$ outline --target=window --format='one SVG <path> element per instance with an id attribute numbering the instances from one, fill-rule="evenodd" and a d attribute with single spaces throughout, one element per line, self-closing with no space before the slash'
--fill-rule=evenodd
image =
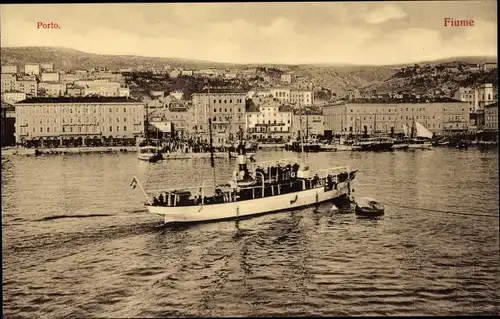
<path id="1" fill-rule="evenodd" d="M 117 118 L 117 124 L 119 122 L 119 118 Z"/>
<path id="2" fill-rule="evenodd" d="M 125 108 L 124 107 L 123 112 L 127 112 L 127 109 Z"/>
<path id="3" fill-rule="evenodd" d="M 112 126 L 109 126 L 109 131 L 112 132 Z"/>
<path id="4" fill-rule="evenodd" d="M 73 129 L 74 128 L 70 127 L 70 132 L 73 132 Z"/>
<path id="5" fill-rule="evenodd" d="M 51 128 L 47 127 L 47 132 L 50 132 L 50 129 Z"/>
<path id="6" fill-rule="evenodd" d="M 218 112 L 217 111 L 216 107 L 215 109 L 214 107 L 214 113 Z"/>
<path id="7" fill-rule="evenodd" d="M 232 103 L 232 99 L 231 100 L 230 98 L 229 103 Z"/>
<path id="8" fill-rule="evenodd" d="M 220 100 L 219 98 L 219 104 L 223 103 L 222 102 L 221 98 Z"/>
<path id="9" fill-rule="evenodd" d="M 127 122 L 127 118 L 125 117 L 124 116 L 123 122 Z"/>
<path id="10" fill-rule="evenodd" d="M 127 126 L 124 126 L 123 131 L 127 131 Z"/>
<path id="11" fill-rule="evenodd" d="M 117 126 L 116 129 L 117 133 L 119 130 L 119 126 Z"/>
<path id="12" fill-rule="evenodd" d="M 62 127 L 62 132 L 65 132 L 65 127 Z"/>
<path id="13" fill-rule="evenodd" d="M 217 101 L 214 99 L 213 102 L 215 105 Z"/>

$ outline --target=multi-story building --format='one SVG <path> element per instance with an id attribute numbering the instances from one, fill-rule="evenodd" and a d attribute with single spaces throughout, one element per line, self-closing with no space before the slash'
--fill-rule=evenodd
<path id="1" fill-rule="evenodd" d="M 142 103 L 134 99 L 119 97 L 60 97 L 56 98 L 33 98 L 22 101 L 16 104 L 16 141 L 22 145 L 45 146 L 78 146 L 101 145 L 135 145 L 135 138 L 144 132 L 144 107 Z"/>
<path id="2" fill-rule="evenodd" d="M 1 116 L 1 121 L 0 125 L 1 133 L 1 146 L 14 146 L 16 141 L 15 138 L 15 106 L 9 103 L 2 101 L 0 110 Z"/>
<path id="3" fill-rule="evenodd" d="M 459 88 L 455 93 L 453 97 L 455 99 L 459 101 L 466 102 L 469 104 L 469 110 L 470 112 L 474 111 L 475 107 L 475 90 L 472 88 Z"/>
<path id="4" fill-rule="evenodd" d="M 279 100 L 284 103 L 288 103 L 289 102 L 301 105 L 308 106 L 313 104 L 314 100 L 314 96 L 312 91 L 306 90 L 296 90 L 288 88 L 273 88 L 269 90 L 273 97 Z"/>
<path id="5" fill-rule="evenodd" d="M 290 88 L 283 88 L 277 87 L 279 88 L 274 88 L 270 89 L 270 92 L 272 96 L 282 102 L 289 102 L 290 100 Z"/>
<path id="6" fill-rule="evenodd" d="M 40 65 L 38 64 L 26 64 L 24 73 L 28 75 L 39 75 L 40 73 Z"/>
<path id="7" fill-rule="evenodd" d="M 7 102 L 15 103 L 26 99 L 27 98 L 26 93 L 18 91 L 7 91 L 9 92 L 4 92 L 2 95 L 2 100 L 6 101 Z"/>
<path id="8" fill-rule="evenodd" d="M 176 69 L 173 70 L 169 72 L 169 77 L 172 78 L 177 78 L 180 74 L 181 76 L 181 71 Z"/>
<path id="9" fill-rule="evenodd" d="M 186 105 L 174 97 L 168 96 L 163 100 L 164 106 L 160 108 L 156 108 L 148 115 L 151 120 L 155 118 L 160 118 L 162 122 L 167 122 L 172 123 L 175 133 L 178 138 L 183 138 L 188 136 L 188 131 L 190 124 L 190 119 L 188 109 Z"/>
<path id="10" fill-rule="evenodd" d="M 498 132 L 498 102 L 497 102 L 484 106 L 484 118 L 485 122 L 484 125 L 484 129 L 488 131 Z"/>
<path id="11" fill-rule="evenodd" d="M 68 73 L 60 75 L 60 82 L 66 84 L 72 84 L 77 81 L 81 79 L 82 77 L 76 74 Z"/>
<path id="12" fill-rule="evenodd" d="M 246 110 L 246 122 L 245 127 L 247 132 L 252 138 L 275 137 L 287 138 L 289 136 L 292 119 L 292 112 L 290 107 L 283 105 L 277 100 L 268 99 L 259 104 L 252 103 L 250 107 Z"/>
<path id="13" fill-rule="evenodd" d="M 313 99 L 314 96 L 313 91 L 297 90 L 291 90 L 290 93 L 290 97 L 289 102 L 294 103 L 305 106 L 309 106 L 313 104 L 314 100 Z"/>
<path id="14" fill-rule="evenodd" d="M 467 102 L 447 102 L 445 103 L 415 103 L 387 104 L 371 103 L 345 104 L 329 106 L 323 108 L 323 112 L 325 117 L 325 131 L 330 131 L 334 134 L 350 134 L 403 133 L 403 124 L 412 127 L 414 121 L 423 125 L 437 135 L 446 135 L 455 132 L 467 131 L 469 123 L 469 110 Z"/>
<path id="15" fill-rule="evenodd" d="M 42 71 L 49 72 L 53 72 L 54 70 L 54 68 L 53 63 L 42 63 L 40 64 L 40 68 Z"/>
<path id="16" fill-rule="evenodd" d="M 16 91 L 20 91 L 26 93 L 27 97 L 35 97 L 37 96 L 38 88 L 37 81 L 35 80 L 17 80 L 15 83 L 15 89 Z"/>
<path id="17" fill-rule="evenodd" d="M 73 97 L 82 96 L 83 94 L 83 87 L 77 86 L 67 86 L 66 89 L 66 94 L 69 96 Z"/>
<path id="18" fill-rule="evenodd" d="M 66 93 L 66 84 L 57 82 L 42 82 L 38 83 L 38 94 L 41 96 L 49 97 L 53 97 L 64 96 Z"/>
<path id="19" fill-rule="evenodd" d="M 281 82 L 284 82 L 290 84 L 292 81 L 292 75 L 290 74 L 282 74 L 281 77 Z"/>
<path id="20" fill-rule="evenodd" d="M 476 88 L 475 91 L 475 110 L 482 109 L 483 109 L 485 105 L 488 105 L 494 102 L 495 102 L 495 98 L 494 89 L 493 85 L 490 83 L 486 84 L 483 84 Z"/>
<path id="21" fill-rule="evenodd" d="M 297 109 L 293 111 L 292 124 L 292 137 L 294 138 L 314 136 L 320 136 L 324 135 L 324 116 L 322 112 L 317 110 L 301 109 Z"/>
<path id="22" fill-rule="evenodd" d="M 2 73 L 0 78 L 1 86 L 1 92 L 12 91 L 16 89 L 16 85 L 17 79 L 15 74 L 4 74 Z"/>
<path id="23" fill-rule="evenodd" d="M 17 72 L 17 66 L 15 65 L 2 65 L 1 68 L 1 73 L 4 74 L 16 74 Z"/>
<path id="24" fill-rule="evenodd" d="M 41 76 L 41 82 L 59 82 L 60 78 L 60 74 L 56 72 L 51 72 L 53 73 L 42 73 Z"/>
<path id="25" fill-rule="evenodd" d="M 494 69 L 498 68 L 497 67 L 497 63 L 485 63 L 482 67 L 482 68 L 484 71 L 488 71 Z"/>
<path id="26" fill-rule="evenodd" d="M 191 133 L 205 141 L 209 141 L 209 119 L 212 119 L 212 134 L 214 145 L 220 145 L 226 143 L 232 139 L 236 139 L 240 129 L 245 131 L 245 100 L 246 94 L 244 91 L 236 89 L 225 89 L 215 88 L 210 90 L 210 93 L 206 90 L 192 95 L 192 101 L 193 105 L 190 109 L 191 124 L 190 131 Z"/>

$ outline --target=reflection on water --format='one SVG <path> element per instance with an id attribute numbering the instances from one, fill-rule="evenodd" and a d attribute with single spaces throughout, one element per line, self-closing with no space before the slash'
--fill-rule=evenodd
<path id="1" fill-rule="evenodd" d="M 103 154 L 66 156 L 12 157 L 2 170 L 2 227 L 4 310 L 5 316 L 40 317 L 119 317 L 303 315 L 495 314 L 499 312 L 498 293 L 499 227 L 497 218 L 474 217 L 419 210 L 423 208 L 498 216 L 498 160 L 496 152 L 482 152 L 474 150 L 435 149 L 427 151 L 380 153 L 349 152 L 304 154 L 312 168 L 348 165 L 360 169 L 354 184 L 355 196 L 372 196 L 386 205 L 386 214 L 381 220 L 361 220 L 350 214 L 332 214 L 325 203 L 317 210 L 309 209 L 275 214 L 242 221 L 160 227 L 160 219 L 144 212 L 142 192 L 128 188 L 134 174 L 149 187 L 195 186 L 214 177 L 208 160 L 174 160 L 151 164 L 138 161 L 134 154 Z M 234 162 L 218 159 L 216 177 L 221 183 L 230 177 Z M 258 152 L 257 159 L 264 160 L 293 157 L 290 152 Z"/>

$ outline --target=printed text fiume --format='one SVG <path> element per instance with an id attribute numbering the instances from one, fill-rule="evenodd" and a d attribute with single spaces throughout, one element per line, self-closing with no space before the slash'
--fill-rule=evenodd
<path id="1" fill-rule="evenodd" d="M 448 18 L 444 18 L 444 27 L 473 27 L 474 25 L 474 20 L 472 19 L 460 19 Z"/>

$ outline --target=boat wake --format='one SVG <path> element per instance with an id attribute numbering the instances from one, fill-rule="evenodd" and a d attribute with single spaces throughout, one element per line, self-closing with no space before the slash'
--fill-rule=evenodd
<path id="1" fill-rule="evenodd" d="M 113 216 L 113 214 L 83 214 L 81 215 L 57 215 L 44 217 L 40 219 L 36 220 L 37 221 L 46 221 L 62 219 L 71 219 L 99 217 L 104 217 Z"/>

